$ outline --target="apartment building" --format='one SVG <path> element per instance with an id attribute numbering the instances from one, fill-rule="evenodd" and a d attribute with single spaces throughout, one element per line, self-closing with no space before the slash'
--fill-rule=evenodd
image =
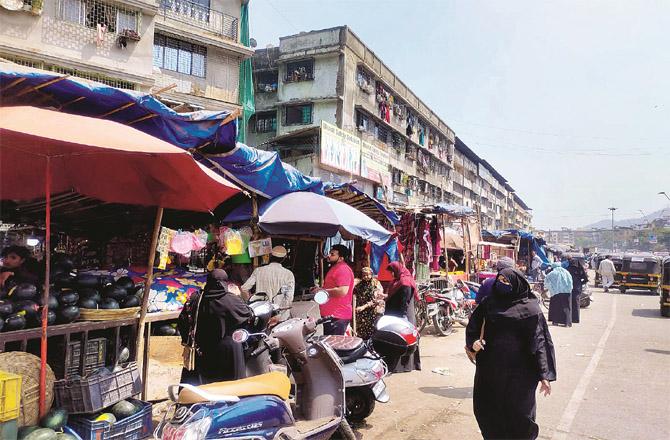
<path id="1" fill-rule="evenodd" d="M 200 109 L 223 110 L 239 109 L 239 65 L 242 60 L 251 56 L 253 51 L 239 43 L 241 0 L 109 0 L 4 0 L 0 5 L 0 58 L 29 67 L 66 74 L 99 82 L 116 87 L 145 92 L 160 92 L 160 98 L 180 112 Z"/>
<path id="2" fill-rule="evenodd" d="M 283 160 L 292 164 L 305 173 L 336 182 L 356 180 L 360 189 L 373 196 L 399 206 L 454 201 L 451 176 L 454 165 L 455 133 L 403 83 L 347 26 L 328 29 L 307 32 L 280 38 L 279 46 L 257 50 L 253 56 L 256 105 L 256 115 L 252 118 L 247 139 L 250 145 L 279 151 Z"/>
<path id="3" fill-rule="evenodd" d="M 516 193 L 508 182 L 491 164 L 474 153 L 460 138 L 456 136 L 453 179 L 454 199 L 457 203 L 474 208 L 479 214 L 482 228 L 490 230 L 513 229 L 530 229 L 532 218 L 531 210 Z"/>

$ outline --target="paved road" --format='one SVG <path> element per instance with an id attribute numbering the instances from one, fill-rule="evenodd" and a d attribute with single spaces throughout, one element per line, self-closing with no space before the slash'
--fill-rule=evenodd
<path id="1" fill-rule="evenodd" d="M 582 309 L 582 322 L 570 328 L 550 327 L 557 352 L 558 378 L 550 397 L 538 397 L 538 420 L 541 438 L 554 440 L 569 439 L 623 440 L 638 439 L 670 439 L 670 319 L 660 317 L 657 297 L 644 292 L 606 293 L 596 288 L 594 295 L 595 301 L 589 309 Z M 472 381 L 474 369 L 462 352 L 464 331 L 460 329 L 445 339 L 427 334 L 422 339 L 422 371 L 391 376 L 387 379 L 392 400 L 387 404 L 379 404 L 366 424 L 356 429 L 362 439 L 481 439 L 472 411 Z M 443 374 L 432 372 L 437 367 Z"/>

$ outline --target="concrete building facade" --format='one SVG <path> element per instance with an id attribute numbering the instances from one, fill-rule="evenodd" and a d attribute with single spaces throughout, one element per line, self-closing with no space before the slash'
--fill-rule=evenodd
<path id="1" fill-rule="evenodd" d="M 347 26 L 281 37 L 279 47 L 257 50 L 253 58 L 256 101 L 256 114 L 251 120 L 248 141 L 251 146 L 279 150 L 282 159 L 296 166 L 303 172 L 335 182 L 357 180 L 358 186 L 369 194 L 399 205 L 453 201 L 451 174 L 454 164 L 454 132 L 405 85 Z M 320 125 L 323 121 L 375 147 L 387 159 L 384 182 L 329 167 L 320 160 Z"/>
<path id="2" fill-rule="evenodd" d="M 234 110 L 239 108 L 239 63 L 254 52 L 239 43 L 241 0 L 119 0 L 115 1 L 99 0 L 7 0 L 0 8 L 0 58 L 22 65 L 96 81 L 116 87 L 146 92 L 161 91 L 160 98 L 180 111 L 199 109 Z"/>

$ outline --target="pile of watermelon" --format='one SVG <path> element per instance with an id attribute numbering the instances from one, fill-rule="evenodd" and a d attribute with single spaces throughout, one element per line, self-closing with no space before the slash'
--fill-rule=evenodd
<path id="1" fill-rule="evenodd" d="M 20 428 L 18 434 L 17 440 L 76 440 L 75 436 L 64 432 L 64 429 L 67 424 L 68 418 L 68 414 L 65 410 L 59 409 L 55 409 L 50 411 L 47 415 L 40 420 L 40 424 L 36 426 L 29 426 Z"/>

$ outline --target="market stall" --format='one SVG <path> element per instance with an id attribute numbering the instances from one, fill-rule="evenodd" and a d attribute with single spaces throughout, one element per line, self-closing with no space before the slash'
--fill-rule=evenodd
<path id="1" fill-rule="evenodd" d="M 71 115 L 29 107 L 0 107 L 0 200 L 31 201 L 31 206 L 44 206 L 45 217 L 42 226 L 44 230 L 44 284 L 40 298 L 40 329 L 0 333 L 0 346 L 7 350 L 7 343 L 19 342 L 19 349 L 27 350 L 31 339 L 39 334 L 39 351 L 42 364 L 40 374 L 40 413 L 44 414 L 50 403 L 46 399 L 46 379 L 49 338 L 59 334 L 68 338 L 75 333 L 83 333 L 85 343 L 88 332 L 112 328 L 132 327 L 140 342 L 148 306 L 149 292 L 153 283 L 153 267 L 164 208 L 210 212 L 221 202 L 240 192 L 239 188 L 195 162 L 189 154 L 182 150 L 136 130 L 108 121 Z M 58 217 L 60 211 L 72 215 L 73 205 L 61 202 L 66 194 L 76 194 L 78 209 L 85 210 L 114 203 L 156 207 L 148 254 L 142 303 L 121 312 L 122 318 L 110 319 L 99 322 L 82 321 L 64 325 L 49 325 L 49 308 L 56 305 L 51 298 L 52 214 Z M 120 355 L 118 340 L 114 347 L 116 364 L 120 357 L 135 359 L 137 343 L 131 343 L 127 354 Z M 80 372 L 84 373 L 88 345 L 84 344 L 80 354 Z M 100 283 L 105 277 L 88 273 L 89 283 Z M 117 283 L 110 282 L 110 294 L 119 287 Z M 31 179 L 25 179 L 25 170 L 31 170 Z M 78 274 L 80 284 L 86 278 Z M 119 336 L 122 330 L 115 330 Z"/>

